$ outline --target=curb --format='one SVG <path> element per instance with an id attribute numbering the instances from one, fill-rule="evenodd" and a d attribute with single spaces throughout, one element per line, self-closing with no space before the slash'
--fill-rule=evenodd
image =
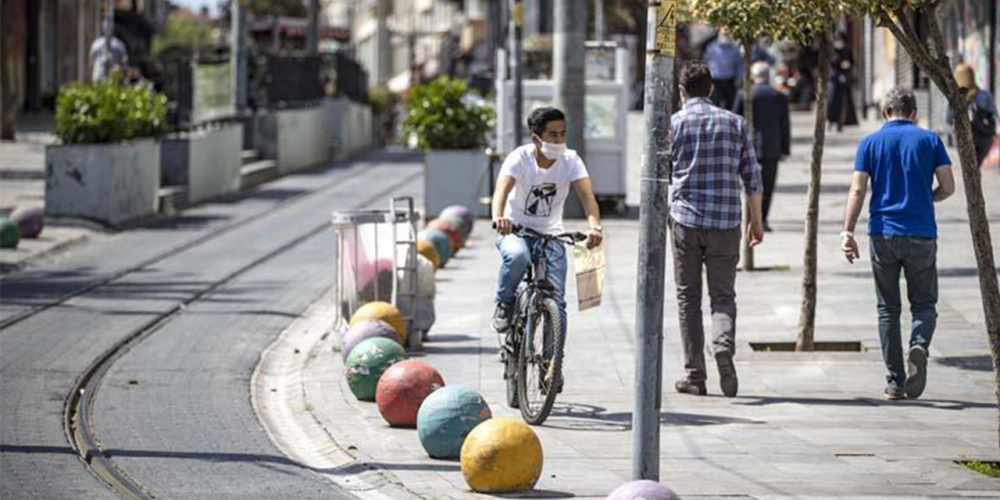
<path id="1" fill-rule="evenodd" d="M 264 351 L 251 379 L 251 402 L 257 416 L 269 438 L 282 453 L 329 481 L 355 498 L 363 500 L 420 499 L 424 498 L 404 488 L 399 480 L 391 472 L 374 464 L 373 460 L 354 446 L 340 443 L 331 431 L 324 426 L 306 397 L 310 377 L 322 350 L 331 344 L 327 341 L 332 334 L 329 327 L 336 316 L 334 304 L 336 289 L 330 288 L 297 319 Z"/>

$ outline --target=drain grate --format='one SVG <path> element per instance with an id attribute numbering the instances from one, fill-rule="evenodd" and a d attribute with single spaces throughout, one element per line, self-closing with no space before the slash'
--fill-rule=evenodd
<path id="1" fill-rule="evenodd" d="M 860 341 L 818 341 L 814 343 L 814 352 L 866 352 L 866 350 Z M 754 352 L 795 352 L 795 342 L 750 342 L 750 346 Z"/>

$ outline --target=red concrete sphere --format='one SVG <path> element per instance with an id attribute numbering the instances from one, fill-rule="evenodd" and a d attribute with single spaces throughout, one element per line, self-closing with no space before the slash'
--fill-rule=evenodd
<path id="1" fill-rule="evenodd" d="M 464 246 L 465 240 L 464 234 L 458 226 L 452 222 L 445 219 L 439 219 L 432 220 L 428 225 L 429 228 L 437 229 L 443 232 L 448 236 L 449 242 L 449 246 L 453 254 L 455 253 Z"/>
<path id="2" fill-rule="evenodd" d="M 378 383 L 376 395 L 376 400 L 380 414 L 389 425 L 395 427 L 416 427 L 418 411 L 425 398 L 438 389 L 445 385 L 443 378 L 434 367 L 424 362 L 417 360 L 406 360 L 393 365 L 383 374 Z"/>

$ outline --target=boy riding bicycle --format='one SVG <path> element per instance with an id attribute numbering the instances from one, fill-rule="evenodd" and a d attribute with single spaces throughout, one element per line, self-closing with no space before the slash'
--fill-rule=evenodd
<path id="1" fill-rule="evenodd" d="M 566 128 L 564 112 L 552 107 L 542 107 L 533 111 L 528 118 L 532 144 L 521 146 L 510 153 L 503 163 L 492 200 L 493 223 L 498 233 L 496 245 L 503 259 L 498 279 L 495 310 L 492 325 L 496 333 L 506 333 L 510 329 L 517 289 L 531 262 L 531 249 L 535 247 L 537 238 L 512 234 L 514 224 L 548 235 L 563 233 L 563 208 L 571 185 L 575 190 L 586 210 L 589 226 L 587 245 L 591 249 L 602 241 L 599 209 L 584 162 L 574 151 L 566 149 Z M 550 241 L 547 251 L 548 282 L 553 286 L 564 329 L 566 324 L 565 284 L 567 269 L 567 259 L 564 245 Z"/>

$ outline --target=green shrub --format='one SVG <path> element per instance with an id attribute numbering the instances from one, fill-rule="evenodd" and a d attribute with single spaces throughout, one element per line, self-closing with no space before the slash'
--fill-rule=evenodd
<path id="1" fill-rule="evenodd" d="M 436 149 L 440 150 L 476 148 L 485 144 L 485 134 L 492 127 L 493 115 L 493 108 L 487 104 L 476 104 L 468 93 L 468 87 L 465 81 L 443 77 L 427 84 L 413 88 L 408 101 L 408 108 L 405 131 L 416 135 L 418 148 L 423 149 Z"/>
<path id="2" fill-rule="evenodd" d="M 83 144 L 110 143 L 157 135 L 165 125 L 166 97 L 145 87 L 122 86 L 116 77 L 107 81 L 91 85 L 70 84 L 62 87 L 57 98 L 56 133 L 64 144 Z"/>

